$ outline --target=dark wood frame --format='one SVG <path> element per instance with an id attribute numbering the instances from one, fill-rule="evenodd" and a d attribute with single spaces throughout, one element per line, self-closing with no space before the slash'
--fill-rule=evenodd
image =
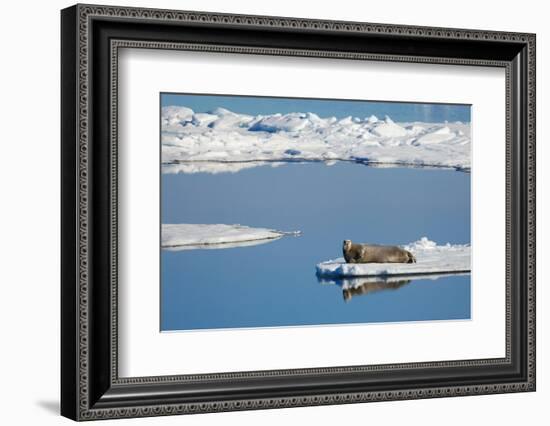
<path id="1" fill-rule="evenodd" d="M 84 5 L 76 5 L 61 11 L 62 89 L 61 147 L 62 177 L 61 390 L 61 415 L 80 420 L 298 406 L 497 393 L 535 390 L 535 35 L 531 34 L 282 18 Z M 371 366 L 347 366 L 297 370 L 282 370 L 186 376 L 119 378 L 117 364 L 117 152 L 116 140 L 117 94 L 117 51 L 124 47 L 192 50 L 373 60 L 493 66 L 506 68 L 506 150 L 506 318 L 506 358 Z"/>

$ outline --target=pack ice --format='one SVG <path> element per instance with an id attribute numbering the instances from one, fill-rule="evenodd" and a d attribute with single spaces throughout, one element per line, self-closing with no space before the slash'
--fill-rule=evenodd
<path id="1" fill-rule="evenodd" d="M 470 124 L 461 122 L 429 123 L 420 122 L 396 123 L 388 115 L 383 119 L 373 116 L 368 117 L 322 118 L 311 112 L 297 112 L 284 114 L 254 115 L 239 114 L 223 108 L 218 108 L 206 113 L 195 113 L 192 109 L 181 106 L 162 107 L 161 118 L 162 159 L 164 173 L 233 172 L 268 163 L 274 164 L 301 161 L 352 161 L 379 166 L 440 167 L 468 171 L 470 167 Z"/>

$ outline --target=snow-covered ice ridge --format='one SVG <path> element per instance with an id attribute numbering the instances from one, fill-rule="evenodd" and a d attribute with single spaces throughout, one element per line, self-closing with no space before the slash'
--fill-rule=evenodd
<path id="1" fill-rule="evenodd" d="M 161 126 L 163 173 L 231 172 L 268 163 L 299 161 L 332 161 L 337 160 L 354 161 L 374 165 L 381 165 L 452 168 L 466 171 L 470 169 L 470 123 L 455 122 L 451 123 L 396 123 L 387 116 L 383 119 L 372 116 L 364 118 L 350 117 L 339 119 L 334 117 L 322 118 L 312 112 L 263 115 L 249 115 L 236 113 L 220 107 L 207 113 L 195 113 L 192 109 L 181 106 L 167 106 L 162 108 Z"/>
<path id="2" fill-rule="evenodd" d="M 439 245 L 425 237 L 417 241 L 402 247 L 410 251 L 415 255 L 417 262 L 409 264 L 405 263 L 382 263 L 348 264 L 341 258 L 320 263 L 315 266 L 319 277 L 357 277 L 425 274 L 469 272 L 471 268 L 471 248 L 469 244 L 461 245 L 453 245 L 448 243 L 444 245 Z"/>
<path id="3" fill-rule="evenodd" d="M 300 231 L 292 232 L 286 232 L 263 228 L 254 228 L 240 225 L 214 224 L 162 224 L 161 231 L 161 248 L 171 250 L 212 249 L 240 247 L 262 244 L 270 241 L 278 239 L 286 235 L 300 235 Z"/>

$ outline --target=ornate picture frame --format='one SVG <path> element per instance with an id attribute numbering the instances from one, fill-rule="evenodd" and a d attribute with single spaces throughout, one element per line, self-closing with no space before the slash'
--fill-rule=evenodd
<path id="1" fill-rule="evenodd" d="M 74 420 L 88 420 L 348 403 L 535 391 L 535 34 L 347 22 L 87 5 L 77 5 L 61 11 L 62 88 L 61 157 L 62 225 L 61 340 L 61 414 Z M 501 358 L 290 369 L 142 377 L 119 377 L 118 337 L 118 203 L 119 199 L 117 127 L 118 107 L 118 53 L 121 48 L 177 50 L 376 61 L 497 67 L 506 70 L 506 249 L 506 356 Z"/>

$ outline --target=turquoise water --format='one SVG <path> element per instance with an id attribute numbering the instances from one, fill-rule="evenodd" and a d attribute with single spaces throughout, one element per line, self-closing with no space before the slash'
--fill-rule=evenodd
<path id="1" fill-rule="evenodd" d="M 322 163 L 288 164 L 278 167 L 263 166 L 232 173 L 163 174 L 162 179 L 161 217 L 163 223 L 213 223 L 238 224 L 289 231 L 302 230 L 301 237 L 285 237 L 262 245 L 216 250 L 161 251 L 161 331 L 222 328 L 291 326 L 406 321 L 470 319 L 470 275 L 450 276 L 432 280 L 416 280 L 384 286 L 367 284 L 360 290 L 348 291 L 339 282 L 328 284 L 316 278 L 315 263 L 341 256 L 342 239 L 387 244 L 409 243 L 425 236 L 439 244 L 450 243 L 459 244 L 470 243 L 470 174 L 455 171 L 403 168 L 378 169 L 354 163 L 340 162 L 330 167 Z"/>

